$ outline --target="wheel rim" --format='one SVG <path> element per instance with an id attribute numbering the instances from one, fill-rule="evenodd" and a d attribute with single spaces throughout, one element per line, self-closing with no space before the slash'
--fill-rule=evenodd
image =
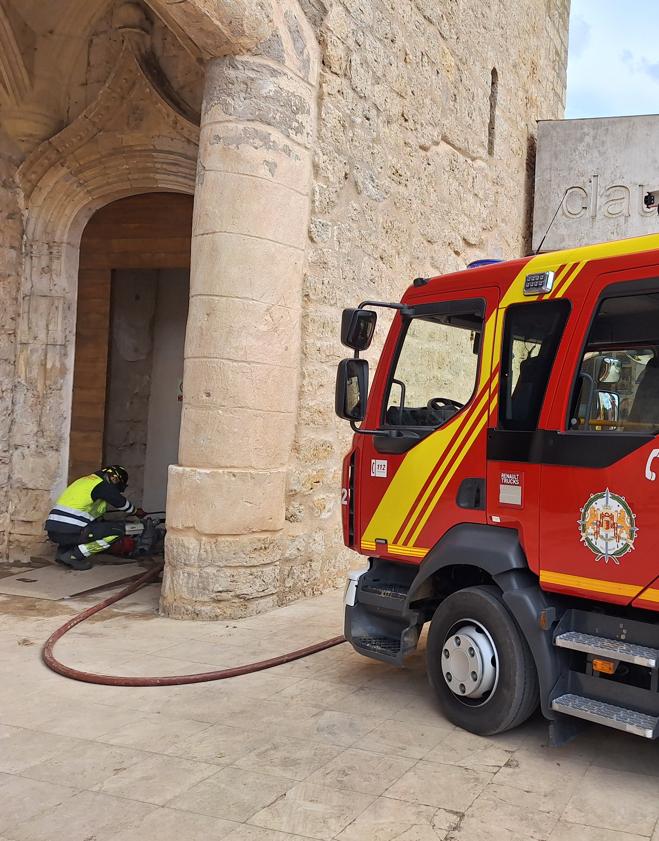
<path id="1" fill-rule="evenodd" d="M 499 660 L 495 644 L 489 632 L 479 623 L 471 619 L 464 619 L 451 627 L 442 646 L 441 667 L 446 684 L 455 697 L 462 703 L 469 706 L 480 706 L 488 702 L 494 693 L 498 682 L 499 670 Z"/>

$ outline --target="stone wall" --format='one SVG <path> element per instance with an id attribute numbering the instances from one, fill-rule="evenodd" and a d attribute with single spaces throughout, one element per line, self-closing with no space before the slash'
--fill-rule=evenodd
<path id="1" fill-rule="evenodd" d="M 563 116 L 570 0 L 506 0 L 500 3 L 375 0 L 307 0 L 302 6 L 317 28 L 323 56 L 320 82 L 318 138 L 314 160 L 314 180 L 305 283 L 301 389 L 294 460 L 289 477 L 287 518 L 290 538 L 279 575 L 279 597 L 283 602 L 341 581 L 347 565 L 358 559 L 342 547 L 339 496 L 341 459 L 349 444 L 349 428 L 332 414 L 335 364 L 348 351 L 339 344 L 340 309 L 366 299 L 398 300 L 412 278 L 456 270 L 479 257 L 518 257 L 529 249 L 536 120 Z M 496 68 L 496 111 L 491 120 L 492 68 Z M 384 338 L 386 319 L 380 318 L 377 340 Z M 378 341 L 370 358 L 377 358 Z"/>
<path id="2" fill-rule="evenodd" d="M 8 494 L 10 463 L 10 431 L 13 417 L 12 403 L 15 369 L 19 300 L 20 274 L 22 264 L 21 249 L 23 227 L 15 174 L 20 155 L 19 150 L 0 129 L 0 558 L 5 556 L 12 516 L 10 511 Z"/>

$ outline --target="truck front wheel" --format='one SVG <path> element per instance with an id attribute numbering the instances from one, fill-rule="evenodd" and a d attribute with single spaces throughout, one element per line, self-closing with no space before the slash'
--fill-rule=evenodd
<path id="1" fill-rule="evenodd" d="M 499 589 L 494 586 L 475 586 L 453 593 L 440 603 L 431 621 L 426 651 L 428 675 L 442 711 L 453 724 L 479 735 L 491 735 L 514 728 L 528 718 L 538 705 L 538 682 L 534 661 L 528 645 L 502 599 Z"/>

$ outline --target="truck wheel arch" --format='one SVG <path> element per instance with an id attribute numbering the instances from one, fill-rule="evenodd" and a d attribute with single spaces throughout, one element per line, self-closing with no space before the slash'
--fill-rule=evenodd
<path id="1" fill-rule="evenodd" d="M 466 523 L 452 527 L 430 551 L 421 564 L 409 591 L 408 602 L 414 601 L 426 582 L 448 567 L 465 566 L 482 570 L 504 590 L 506 585 L 497 579 L 512 570 L 527 570 L 528 566 L 516 530 L 471 523 Z"/>
<path id="2" fill-rule="evenodd" d="M 441 577 L 441 573 L 455 567 L 467 567 L 485 574 L 501 589 L 503 600 L 526 638 L 534 658 L 541 690 L 540 695 L 544 715 L 551 720 L 557 716 L 549 707 L 549 699 L 560 674 L 559 652 L 553 645 L 551 629 L 540 627 L 539 618 L 543 611 L 554 608 L 553 599 L 540 588 L 537 577 L 530 571 L 516 529 L 468 523 L 455 526 L 448 531 L 424 559 L 409 590 L 407 602 L 408 606 L 416 600 L 427 597 L 431 582 Z"/>

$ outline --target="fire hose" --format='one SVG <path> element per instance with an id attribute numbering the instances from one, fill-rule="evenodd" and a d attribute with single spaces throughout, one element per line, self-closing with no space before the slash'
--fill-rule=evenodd
<path id="1" fill-rule="evenodd" d="M 48 638 L 42 650 L 42 659 L 46 666 L 54 672 L 74 680 L 101 685 L 143 687 L 185 685 L 226 679 L 268 669 L 303 658 L 338 645 L 346 641 L 344 636 L 339 636 L 272 658 L 238 666 L 214 671 L 191 674 L 150 677 L 142 676 L 126 676 L 99 674 L 78 670 L 59 661 L 53 653 L 55 645 L 64 635 L 87 619 L 135 592 L 158 577 L 165 566 L 161 563 L 146 572 L 122 591 L 78 613 L 61 626 Z"/>

